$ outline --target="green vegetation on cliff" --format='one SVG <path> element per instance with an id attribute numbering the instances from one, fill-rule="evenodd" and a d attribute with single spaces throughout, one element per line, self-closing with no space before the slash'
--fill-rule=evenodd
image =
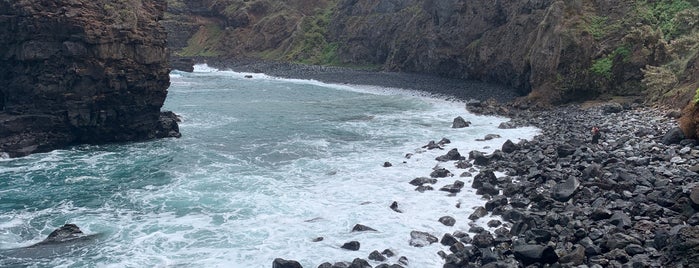
<path id="1" fill-rule="evenodd" d="M 196 1 L 168 0 L 172 14 L 192 13 L 185 17 L 172 15 L 173 20 L 188 20 L 188 33 L 173 39 L 175 54 L 185 56 L 247 57 L 314 64 L 382 66 L 386 70 L 429 73 L 456 78 L 476 79 L 510 85 L 533 98 L 547 96 L 534 101 L 557 103 L 583 100 L 603 95 L 646 95 L 649 100 L 678 100 L 697 89 L 699 38 L 699 0 L 673 0 L 553 1 L 537 4 L 530 1 L 484 1 L 465 4 L 461 1 L 395 0 L 290 0 L 284 1 L 262 0 L 206 0 Z"/>

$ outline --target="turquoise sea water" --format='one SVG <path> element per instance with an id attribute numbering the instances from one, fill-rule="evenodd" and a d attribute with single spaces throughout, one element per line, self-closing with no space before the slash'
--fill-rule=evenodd
<path id="1" fill-rule="evenodd" d="M 257 74 L 250 80 L 242 74 L 198 66 L 195 73 L 173 73 L 166 108 L 182 116 L 182 138 L 146 142 L 77 147 L 15 159 L 0 160 L 0 266 L 69 267 L 270 267 L 275 257 L 299 260 L 305 267 L 316 267 L 324 261 L 350 261 L 357 257 L 366 258 L 371 251 L 389 248 L 399 255 L 387 261 L 394 264 L 399 256 L 408 256 L 411 267 L 441 267 L 442 262 L 436 252 L 444 248 L 437 244 L 422 248 L 409 247 L 408 242 L 412 230 L 427 231 L 440 238 L 443 233 L 467 229 L 473 207 L 485 203 L 469 188 L 451 198 L 439 190 L 420 194 L 408 182 L 416 177 L 427 176 L 437 164 L 452 170 L 458 176 L 440 180 L 435 189 L 459 179 L 470 185 L 470 178 L 457 178 L 461 172 L 450 163 L 437 163 L 434 158 L 455 147 L 463 154 L 475 149 L 487 152 L 499 147 L 507 139 L 531 138 L 538 130 L 531 128 L 504 130 L 496 128 L 505 118 L 475 116 L 466 112 L 462 103 L 430 98 L 405 90 L 346 85 L 329 85 L 314 81 L 279 79 Z M 42 251 L 17 250 L 41 241 L 53 230 L 65 223 L 75 223 L 87 234 L 98 234 L 91 241 Z M 443 137 L 454 141 L 443 151 L 423 151 L 420 146 Z M 469 129 L 450 129 L 451 121 L 458 115 L 474 123 Z M 349 233 L 357 222 L 375 228 L 379 232 Z M 449 214 L 458 220 L 454 227 L 442 226 L 436 219 Z M 339 247 L 350 240 L 361 241 L 360 251 L 346 251 Z M 474 141 L 491 132 L 503 137 L 485 142 Z M 396 200 L 404 213 L 396 213 L 388 208 Z M 311 242 L 314 238 L 323 236 L 323 242 Z M 394 167 L 381 167 L 388 160 Z M 409 159 L 403 157 L 408 153 L 415 154 Z"/>

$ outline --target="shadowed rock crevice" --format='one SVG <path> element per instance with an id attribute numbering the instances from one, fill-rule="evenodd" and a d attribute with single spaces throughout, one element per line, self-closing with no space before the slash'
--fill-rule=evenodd
<path id="1" fill-rule="evenodd" d="M 0 67 L 3 71 L 0 79 L 3 89 L 0 98 L 0 152 L 6 152 L 12 157 L 47 151 L 78 143 L 99 143 L 143 140 L 180 136 L 177 124 L 173 122 L 170 115 L 162 116 L 160 110 L 166 98 L 169 79 L 166 52 L 166 33 L 159 23 L 165 8 L 165 2 L 160 0 L 128 2 L 98 1 L 73 1 L 69 3 L 44 0 L 0 2 Z"/>

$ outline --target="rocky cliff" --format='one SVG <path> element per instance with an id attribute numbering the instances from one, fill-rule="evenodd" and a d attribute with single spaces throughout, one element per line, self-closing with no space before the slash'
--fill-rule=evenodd
<path id="1" fill-rule="evenodd" d="M 615 95 L 648 95 L 650 100 L 683 101 L 694 92 L 695 79 L 663 81 L 668 76 L 685 77 L 686 62 L 697 50 L 696 26 L 699 2 L 687 0 L 647 1 L 615 0 L 611 1 L 553 0 L 510 1 L 422 0 L 305 0 L 283 1 L 257 0 L 206 0 L 192 1 L 170 0 L 174 25 L 187 20 L 189 27 L 170 27 L 180 38 L 173 50 L 179 56 L 251 57 L 309 63 L 357 66 L 375 66 L 385 70 L 426 73 L 455 78 L 474 79 L 512 86 L 528 97 L 522 101 L 538 104 L 561 103 Z M 179 29 L 190 29 L 185 35 Z"/>
<path id="2" fill-rule="evenodd" d="M 179 136 L 176 118 L 171 112 L 161 113 L 160 109 L 166 97 L 169 80 L 167 61 L 166 32 L 158 22 L 162 18 L 165 8 L 165 1 L 151 0 L 90 1 L 84 0 L 0 0 L 0 86 L 0 151 L 13 157 L 50 150 L 77 143 L 102 143 Z"/>

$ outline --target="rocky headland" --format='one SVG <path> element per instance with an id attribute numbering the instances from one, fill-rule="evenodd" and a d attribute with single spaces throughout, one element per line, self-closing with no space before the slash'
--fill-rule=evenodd
<path id="1" fill-rule="evenodd" d="M 166 97 L 169 84 L 166 32 L 159 22 L 163 17 L 166 6 L 164 0 L 140 1 L 51 1 L 45 0 L 23 1 L 0 1 L 0 85 L 0 151 L 5 156 L 14 157 L 61 148 L 73 144 L 133 141 L 180 136 L 174 113 L 160 111 Z"/>

